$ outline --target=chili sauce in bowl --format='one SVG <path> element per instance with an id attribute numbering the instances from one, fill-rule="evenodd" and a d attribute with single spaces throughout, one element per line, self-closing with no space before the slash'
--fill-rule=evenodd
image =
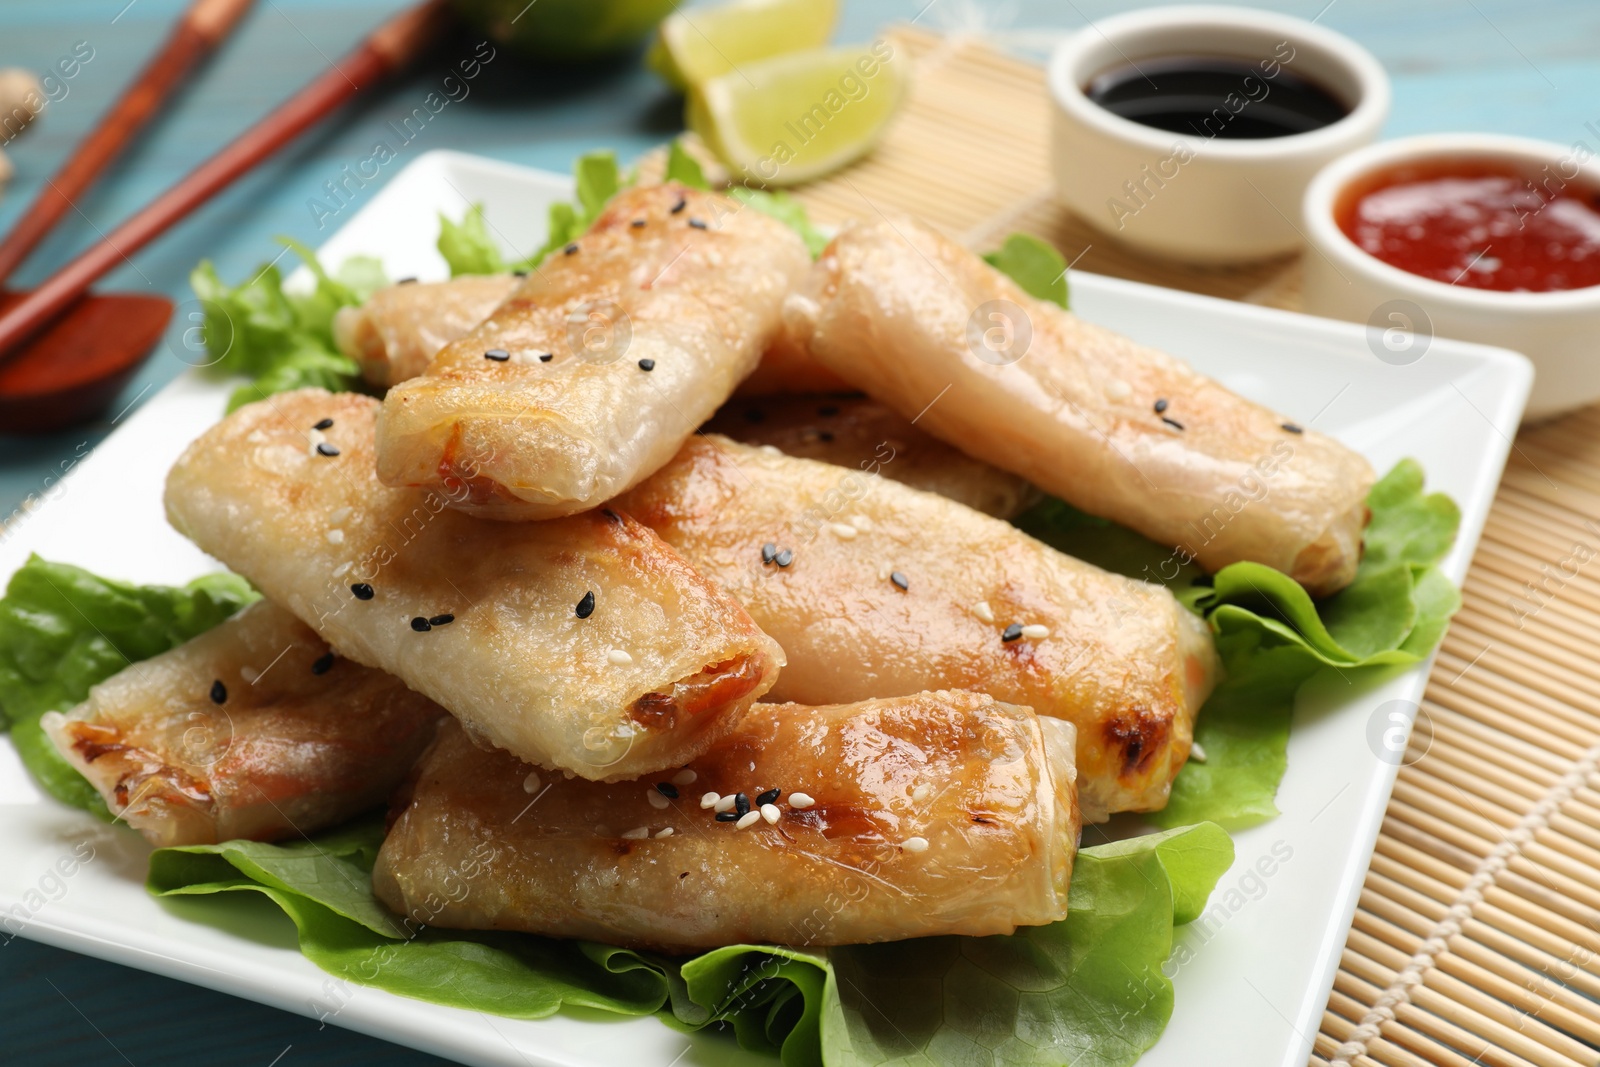
<path id="1" fill-rule="evenodd" d="M 1404 166 L 1372 176 L 1345 194 L 1335 211 L 1338 228 L 1363 251 L 1401 270 L 1451 285 L 1505 292 L 1556 292 L 1600 285 L 1600 194 L 1548 175 L 1529 175 L 1499 162 L 1452 160 Z"/>

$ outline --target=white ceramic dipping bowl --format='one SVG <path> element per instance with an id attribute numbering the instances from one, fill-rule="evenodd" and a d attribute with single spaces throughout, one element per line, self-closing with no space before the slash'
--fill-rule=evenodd
<path id="1" fill-rule="evenodd" d="M 1451 162 L 1496 164 L 1527 177 L 1554 194 L 1565 188 L 1600 192 L 1600 164 L 1578 147 L 1518 137 L 1483 134 L 1443 134 L 1412 137 L 1376 144 L 1333 162 L 1315 177 L 1304 196 L 1303 222 L 1311 248 L 1305 257 L 1304 310 L 1312 314 L 1366 323 L 1376 356 L 1401 365 L 1425 357 L 1426 340 L 1435 335 L 1511 348 L 1526 354 L 1535 366 L 1535 379 L 1524 419 L 1537 420 L 1600 400 L 1600 286 L 1553 292 L 1507 292 L 1460 286 L 1416 275 L 1381 261 L 1360 248 L 1337 226 L 1337 212 L 1388 174 L 1416 165 L 1425 173 L 1438 173 Z"/>
<path id="2" fill-rule="evenodd" d="M 1062 202 L 1100 231 L 1145 253 L 1207 264 L 1242 262 L 1292 252 L 1302 246 L 1298 209 L 1310 178 L 1329 161 L 1374 140 L 1390 109 L 1390 83 L 1376 59 L 1350 39 L 1304 20 L 1246 8 L 1198 6 L 1153 8 L 1110 17 L 1079 30 L 1055 49 L 1047 71 L 1053 103 L 1051 166 Z M 1242 60 L 1256 68 L 1253 83 L 1244 79 L 1228 110 L 1237 114 L 1270 95 L 1272 80 L 1285 69 L 1317 83 L 1350 109 L 1345 117 L 1320 129 L 1281 137 L 1248 140 L 1172 133 L 1128 120 L 1089 100 L 1084 90 L 1099 75 L 1144 60 L 1178 56 L 1211 56 Z M 1222 128 L 1222 115 L 1207 132 Z"/>

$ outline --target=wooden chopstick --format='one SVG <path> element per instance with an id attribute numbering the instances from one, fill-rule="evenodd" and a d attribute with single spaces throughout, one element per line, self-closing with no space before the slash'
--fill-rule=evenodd
<path id="1" fill-rule="evenodd" d="M 449 20 L 448 0 L 426 0 L 379 27 L 366 40 L 259 123 L 216 154 L 0 316 L 0 363 L 13 355 L 88 289 L 95 281 L 366 86 L 409 63 L 440 38 Z"/>
<path id="2" fill-rule="evenodd" d="M 231 31 L 255 0 L 195 0 L 174 28 L 164 45 L 58 172 L 46 184 L 0 245 L 0 285 L 10 276 L 34 248 L 151 119 L 162 104 L 205 55 L 214 49 Z"/>

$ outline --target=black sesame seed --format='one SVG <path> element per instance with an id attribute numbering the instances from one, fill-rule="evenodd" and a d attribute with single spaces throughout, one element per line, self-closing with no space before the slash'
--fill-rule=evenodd
<path id="1" fill-rule="evenodd" d="M 777 546 L 773 543 L 769 542 L 762 545 L 761 550 L 761 557 L 764 564 L 773 562 L 777 555 L 778 551 Z"/>
<path id="2" fill-rule="evenodd" d="M 1163 398 L 1161 399 L 1157 399 L 1154 404 L 1154 411 L 1158 414 L 1164 413 L 1168 408 L 1169 404 L 1167 400 Z"/>
<path id="3" fill-rule="evenodd" d="M 669 782 L 658 782 L 655 786 L 656 790 L 662 795 L 670 799 L 679 799 L 679 791 L 677 787 Z"/>
<path id="4" fill-rule="evenodd" d="M 643 228 L 646 224 L 646 220 L 642 218 L 636 219 L 631 222 L 631 226 L 635 228 Z"/>
<path id="5" fill-rule="evenodd" d="M 751 809 L 750 798 L 745 794 L 740 792 L 735 794 L 735 805 L 734 810 L 739 817 L 749 813 Z"/>
<path id="6" fill-rule="evenodd" d="M 647 372 L 653 370 L 655 366 L 655 360 L 647 358 L 638 360 L 638 365 L 640 369 Z"/>
<path id="7" fill-rule="evenodd" d="M 431 630 L 432 626 L 428 618 L 419 616 L 412 619 L 410 625 L 413 630 L 417 632 L 426 632 Z"/>
<path id="8" fill-rule="evenodd" d="M 830 417 L 837 416 L 840 412 L 840 408 L 834 405 L 825 405 L 818 408 L 818 414 L 824 417 Z"/>
<path id="9" fill-rule="evenodd" d="M 1184 430 L 1183 424 L 1169 417 L 1163 416 L 1162 421 L 1173 428 L 1180 431 Z"/>
<path id="10" fill-rule="evenodd" d="M 224 704 L 227 699 L 227 692 L 226 685 L 219 679 L 213 682 L 209 692 L 209 696 L 212 702 L 218 705 Z"/>
<path id="11" fill-rule="evenodd" d="M 765 412 L 757 408 L 745 409 L 744 417 L 746 421 L 754 424 L 764 422 L 766 417 Z"/>
<path id="12" fill-rule="evenodd" d="M 375 592 L 372 586 L 366 583 L 357 583 L 350 586 L 351 592 L 358 600 L 369 601 L 374 598 Z"/>
<path id="13" fill-rule="evenodd" d="M 775 803 L 781 795 L 781 789 L 774 788 L 766 791 L 758 795 L 756 799 L 756 803 L 758 807 L 763 805 Z"/>
<path id="14" fill-rule="evenodd" d="M 437 627 L 447 625 L 455 621 L 455 616 L 451 613 L 443 613 L 432 617 L 427 620 L 431 627 Z"/>
<path id="15" fill-rule="evenodd" d="M 587 591 L 577 604 L 575 608 L 575 612 L 578 618 L 583 619 L 591 616 L 596 606 L 596 599 L 593 591 Z"/>
<path id="16" fill-rule="evenodd" d="M 719 822 L 733 822 L 742 817 L 737 813 L 733 811 L 725 811 L 715 813 L 715 820 Z"/>
<path id="17" fill-rule="evenodd" d="M 691 218 L 687 224 L 695 229 L 706 230 L 708 225 L 702 220 L 695 218 Z"/>
<path id="18" fill-rule="evenodd" d="M 621 516 L 611 508 L 607 507 L 601 509 L 602 515 L 614 523 L 621 523 Z"/>
<path id="19" fill-rule="evenodd" d="M 1018 640 L 1022 635 L 1022 625 L 1018 623 L 1012 623 L 1006 627 L 1001 636 L 1003 641 L 1008 643 Z"/>
<path id="20" fill-rule="evenodd" d="M 330 428 L 334 425 L 334 419 L 325 417 L 314 424 L 313 429 L 319 431 L 324 431 Z"/>
<path id="21" fill-rule="evenodd" d="M 520 278 L 525 278 L 529 275 L 530 271 L 526 269 L 517 269 L 512 272 L 515 277 Z"/>
<path id="22" fill-rule="evenodd" d="M 331 651 L 326 653 L 313 662 L 311 670 L 314 675 L 320 675 L 324 674 L 331 669 L 335 661 L 335 654 Z"/>
<path id="23" fill-rule="evenodd" d="M 572 255 L 578 252 L 580 246 L 576 243 L 571 243 L 564 248 L 564 254 L 568 255 Z"/>
<path id="24" fill-rule="evenodd" d="M 510 353 L 506 350 L 497 348 L 484 351 L 484 357 L 492 361 L 503 362 L 507 361 L 511 358 Z"/>
<path id="25" fill-rule="evenodd" d="M 1293 434 L 1303 434 L 1304 430 L 1297 424 L 1286 422 L 1281 425 L 1281 429 Z"/>
<path id="26" fill-rule="evenodd" d="M 408 276 L 397 280 L 394 284 L 399 285 L 414 284 L 418 282 L 417 276 Z"/>
<path id="27" fill-rule="evenodd" d="M 819 440 L 825 443 L 830 443 L 834 441 L 835 435 L 830 431 L 819 431 L 818 436 Z"/>
<path id="28" fill-rule="evenodd" d="M 671 213 L 675 214 L 679 213 L 685 209 L 687 205 L 687 202 L 685 198 L 680 198 L 671 209 Z"/>
<path id="29" fill-rule="evenodd" d="M 906 575 L 898 571 L 893 571 L 890 575 L 890 582 L 903 591 L 907 591 L 909 587 L 909 581 Z"/>
<path id="30" fill-rule="evenodd" d="M 340 455 L 340 450 L 335 446 L 326 442 L 321 442 L 316 445 L 316 452 L 325 457 L 335 457 Z"/>
<path id="31" fill-rule="evenodd" d="M 786 568 L 792 563 L 794 556 L 793 550 L 788 549 L 784 549 L 776 553 L 773 561 L 781 568 Z"/>
<path id="32" fill-rule="evenodd" d="M 550 362 L 553 358 L 553 353 L 543 353 L 538 356 L 539 362 Z"/>

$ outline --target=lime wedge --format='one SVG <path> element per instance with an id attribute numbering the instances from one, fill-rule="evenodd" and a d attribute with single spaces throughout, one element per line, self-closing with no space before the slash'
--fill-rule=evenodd
<path id="1" fill-rule="evenodd" d="M 678 90 L 684 90 L 753 62 L 788 52 L 819 47 L 825 44 L 838 15 L 838 0 L 736 0 L 719 6 L 677 12 L 665 20 L 647 58 L 647 64 Z"/>
<path id="2" fill-rule="evenodd" d="M 876 144 L 899 102 L 909 75 L 910 60 L 882 39 L 869 46 L 848 46 L 794 53 L 740 66 L 737 70 L 709 80 L 690 92 L 686 117 L 690 126 L 740 179 L 758 185 L 794 185 L 829 173 L 864 155 Z"/>

